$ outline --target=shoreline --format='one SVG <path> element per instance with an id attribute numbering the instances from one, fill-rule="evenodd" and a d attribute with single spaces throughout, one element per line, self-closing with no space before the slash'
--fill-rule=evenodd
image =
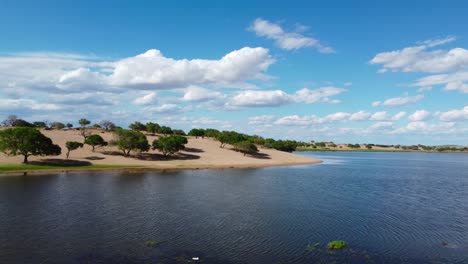
<path id="1" fill-rule="evenodd" d="M 102 171 L 106 172 L 110 171 L 115 172 L 125 172 L 129 173 L 144 172 L 164 172 L 188 170 L 214 170 L 237 169 L 253 169 L 273 167 L 281 167 L 294 166 L 318 164 L 322 163 L 322 160 L 315 159 L 308 162 L 293 162 L 270 164 L 262 164 L 258 163 L 246 164 L 239 164 L 211 165 L 207 164 L 180 166 L 175 167 L 173 166 L 151 166 L 153 167 L 145 166 L 140 166 L 124 165 L 121 167 L 95 168 L 78 168 L 80 167 L 69 168 L 63 167 L 55 169 L 56 168 L 48 169 L 36 169 L 14 170 L 0 172 L 0 177 L 5 176 L 41 175 L 58 173 L 79 172 L 97 172 Z"/>

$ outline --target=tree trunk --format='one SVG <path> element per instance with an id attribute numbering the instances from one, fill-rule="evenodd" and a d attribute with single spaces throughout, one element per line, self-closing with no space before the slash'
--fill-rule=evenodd
<path id="1" fill-rule="evenodd" d="M 24 158 L 23 163 L 26 164 L 28 163 L 28 155 L 24 155 Z"/>
<path id="2" fill-rule="evenodd" d="M 92 145 L 92 152 L 95 152 L 95 147 L 96 146 Z"/>
<path id="3" fill-rule="evenodd" d="M 66 157 L 68 160 L 69 156 L 70 150 L 68 150 L 66 154 Z"/>

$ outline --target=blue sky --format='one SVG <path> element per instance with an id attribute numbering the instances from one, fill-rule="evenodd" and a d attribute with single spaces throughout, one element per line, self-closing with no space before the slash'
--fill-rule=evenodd
<path id="1" fill-rule="evenodd" d="M 0 117 L 15 114 L 29 121 L 44 120 L 76 123 L 80 117 L 86 117 L 94 122 L 109 119 L 123 126 L 135 120 L 156 122 L 187 130 L 193 127 L 211 127 L 224 130 L 235 130 L 267 137 L 307 140 L 332 140 L 336 142 L 427 144 L 468 144 L 468 34 L 466 30 L 468 3 L 461 1 L 410 1 L 354 1 L 350 3 L 343 1 L 291 1 L 280 3 L 269 1 L 236 1 L 230 4 L 223 1 L 80 1 L 0 1 Z"/>

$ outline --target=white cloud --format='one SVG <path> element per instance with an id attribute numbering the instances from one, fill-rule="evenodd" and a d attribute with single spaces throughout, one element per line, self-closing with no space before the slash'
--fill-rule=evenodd
<path id="1" fill-rule="evenodd" d="M 430 86 L 424 86 L 422 87 L 421 87 L 416 91 L 421 93 L 423 92 L 430 91 L 432 90 L 432 87 Z"/>
<path id="2" fill-rule="evenodd" d="M 340 100 L 329 98 L 332 96 L 338 95 L 347 91 L 345 89 L 333 87 L 323 87 L 311 90 L 306 88 L 296 91 L 293 95 L 280 90 L 265 91 L 257 90 L 250 90 L 242 91 L 238 93 L 226 103 L 227 108 L 238 107 L 253 107 L 276 106 L 284 105 L 294 103 L 304 103 L 311 104 L 320 102 L 324 103 L 335 104 L 340 102 Z"/>
<path id="3" fill-rule="evenodd" d="M 195 59 L 191 60 L 186 59 L 178 60 L 166 57 L 158 50 L 153 49 L 139 55 L 117 61 L 113 64 L 114 68 L 113 73 L 108 77 L 110 85 L 123 86 L 143 87 L 146 89 L 161 89 L 180 88 L 187 87 L 191 85 L 212 85 L 220 87 L 237 87 L 250 80 L 264 80 L 269 78 L 263 73 L 275 61 L 269 54 L 267 49 L 260 47 L 255 48 L 245 47 L 244 48 L 230 52 L 218 60 Z"/>
<path id="4" fill-rule="evenodd" d="M 273 121 L 274 117 L 273 115 L 264 115 L 260 116 L 256 116 L 248 118 L 248 124 L 257 125 L 263 125 L 271 123 Z"/>
<path id="5" fill-rule="evenodd" d="M 383 121 L 375 123 L 369 127 L 369 129 L 374 130 L 379 130 L 391 128 L 393 127 L 393 122 L 386 121 Z"/>
<path id="6" fill-rule="evenodd" d="M 376 107 L 381 105 L 381 101 L 375 101 L 374 102 L 373 101 L 371 105 L 373 106 L 371 107 Z"/>
<path id="7" fill-rule="evenodd" d="M 449 110 L 450 111 L 436 113 L 436 116 L 438 116 L 440 120 L 445 122 L 450 121 L 461 121 L 468 120 L 468 106 L 465 106 L 465 107 L 461 109 Z"/>
<path id="8" fill-rule="evenodd" d="M 420 94 L 419 95 L 411 96 L 406 95 L 402 97 L 391 98 L 386 100 L 382 103 L 383 106 L 394 107 L 396 107 L 411 104 L 419 101 L 423 99 L 424 97 L 424 95 Z"/>
<path id="9" fill-rule="evenodd" d="M 145 105 L 152 104 L 156 102 L 156 94 L 155 92 L 151 92 L 141 97 L 139 97 L 133 100 L 133 103 L 137 105 Z"/>
<path id="10" fill-rule="evenodd" d="M 222 98 L 223 96 L 220 92 L 214 91 L 199 87 L 195 86 L 191 86 L 187 88 L 186 88 L 183 96 L 182 101 L 189 102 L 198 102 L 209 101 L 215 99 Z"/>
<path id="11" fill-rule="evenodd" d="M 0 98 L 0 110 L 7 110 L 9 111 L 21 109 L 35 110 L 46 111 L 51 111 L 63 109 L 61 107 L 55 104 L 45 103 L 41 103 L 31 99 L 8 99 Z"/>
<path id="12" fill-rule="evenodd" d="M 209 85 L 215 87 L 234 87 L 238 88 L 253 87 L 252 81 L 269 79 L 265 72 L 275 60 L 269 55 L 269 50 L 261 47 L 253 48 L 245 47 L 228 53 L 219 60 L 193 59 L 175 59 L 166 57 L 158 50 L 153 49 L 133 57 L 112 61 L 99 61 L 91 60 L 85 57 L 63 55 L 62 56 L 42 54 L 38 55 L 34 53 L 20 56 L 8 56 L 0 57 L 0 86 L 6 87 L 10 90 L 25 89 L 32 91 L 44 91 L 48 93 L 78 92 L 86 90 L 95 91 L 121 92 L 127 89 L 134 89 L 153 90 L 183 88 L 193 85 Z"/>
<path id="13" fill-rule="evenodd" d="M 314 116 L 315 115 L 301 117 L 297 115 L 291 115 L 289 116 L 285 116 L 279 119 L 274 122 L 275 125 L 292 125 L 297 126 L 295 125 L 303 126 L 307 126 L 320 123 L 318 117 Z"/>
<path id="14" fill-rule="evenodd" d="M 319 40 L 309 37 L 307 37 L 298 32 L 286 32 L 277 24 L 272 23 L 266 20 L 259 18 L 257 18 L 253 23 L 249 29 L 255 32 L 257 36 L 266 37 L 266 38 L 274 40 L 276 45 L 281 48 L 287 50 L 295 50 L 306 47 L 312 47 L 316 48 L 319 52 L 324 53 L 332 53 L 335 51 L 330 47 L 322 45 Z M 301 29 L 305 29 L 302 26 Z"/>
<path id="15" fill-rule="evenodd" d="M 394 115 L 395 116 L 391 116 L 385 111 L 381 111 L 375 113 L 370 116 L 369 120 L 374 121 L 388 121 L 392 120 L 393 121 L 397 121 L 404 117 L 406 114 L 406 112 L 400 112 Z"/>
<path id="16" fill-rule="evenodd" d="M 429 112 L 425 110 L 418 110 L 416 111 L 407 118 L 411 121 L 423 121 L 427 119 L 430 115 L 430 112 Z"/>
<path id="17" fill-rule="evenodd" d="M 392 120 L 397 121 L 404 117 L 406 114 L 406 112 L 400 112 L 396 114 L 392 117 Z"/>
<path id="18" fill-rule="evenodd" d="M 379 111 L 381 112 L 377 112 L 371 115 L 371 118 L 370 116 L 369 120 L 376 121 L 390 120 L 391 118 L 387 113 L 386 111 Z"/>
<path id="19" fill-rule="evenodd" d="M 448 91 L 455 90 L 461 93 L 468 93 L 468 71 L 458 71 L 458 72 L 446 74 L 442 74 L 427 76 L 419 79 L 411 85 L 414 86 L 420 86 L 424 87 L 434 85 L 445 85 L 444 90 Z"/>
<path id="20" fill-rule="evenodd" d="M 409 72 L 424 72 L 433 73 L 455 71 L 466 68 L 468 65 L 468 50 L 461 48 L 455 48 L 448 50 L 432 50 L 431 48 L 452 42 L 456 38 L 449 37 L 444 39 L 426 41 L 421 43 L 421 45 L 409 47 L 400 50 L 378 53 L 370 62 L 370 64 L 382 65 L 381 72 L 386 72 L 387 70 Z"/>
<path id="21" fill-rule="evenodd" d="M 349 120 L 354 121 L 362 121 L 367 120 L 370 116 L 371 114 L 368 112 L 363 111 L 359 111 L 359 112 L 354 113 L 350 116 Z"/>
<path id="22" fill-rule="evenodd" d="M 146 113 L 178 113 L 183 111 L 184 109 L 175 104 L 163 104 L 163 105 L 155 107 L 147 107 L 143 108 L 141 112 Z"/>
<path id="23" fill-rule="evenodd" d="M 269 91 L 262 91 L 246 90 L 248 91 L 243 91 L 234 96 L 228 103 L 228 106 L 241 107 L 250 107 L 273 106 L 278 106 L 291 103 L 294 101 L 292 97 L 283 91 L 279 90 Z"/>
<path id="24" fill-rule="evenodd" d="M 329 97 L 341 94 L 347 91 L 348 90 L 340 88 L 329 86 L 326 87 L 323 87 L 316 89 L 311 90 L 306 88 L 304 88 L 296 92 L 295 96 L 295 100 L 298 102 L 311 103 L 322 102 L 335 103 L 340 102 L 335 100 L 330 100 Z"/>

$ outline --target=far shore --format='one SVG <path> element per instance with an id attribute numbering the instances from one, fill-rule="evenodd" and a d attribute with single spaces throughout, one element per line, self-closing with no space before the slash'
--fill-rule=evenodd
<path id="1" fill-rule="evenodd" d="M 212 138 L 188 137 L 188 143 L 185 150 L 179 152 L 170 157 L 164 157 L 160 152 L 153 150 L 142 153 L 132 153 L 130 157 L 124 157 L 116 147 L 110 146 L 102 147 L 93 152 L 89 145 L 71 152 L 68 161 L 65 156 L 65 141 L 83 141 L 83 137 L 75 130 L 41 130 L 41 132 L 62 148 L 62 154 L 58 156 L 33 156 L 29 158 L 31 164 L 21 165 L 22 156 L 10 156 L 0 153 L 0 175 L 23 174 L 44 174 L 73 171 L 157 171 L 201 169 L 260 168 L 274 166 L 286 166 L 312 164 L 320 163 L 320 160 L 304 156 L 266 148 L 259 148 L 259 153 L 252 155 L 247 155 L 231 150 L 229 144 L 221 149 L 219 142 Z M 113 138 L 113 133 L 96 129 L 93 133 L 101 135 L 107 142 Z M 159 136 L 147 135 L 149 143 Z M 34 167 L 31 169 L 27 166 Z"/>

